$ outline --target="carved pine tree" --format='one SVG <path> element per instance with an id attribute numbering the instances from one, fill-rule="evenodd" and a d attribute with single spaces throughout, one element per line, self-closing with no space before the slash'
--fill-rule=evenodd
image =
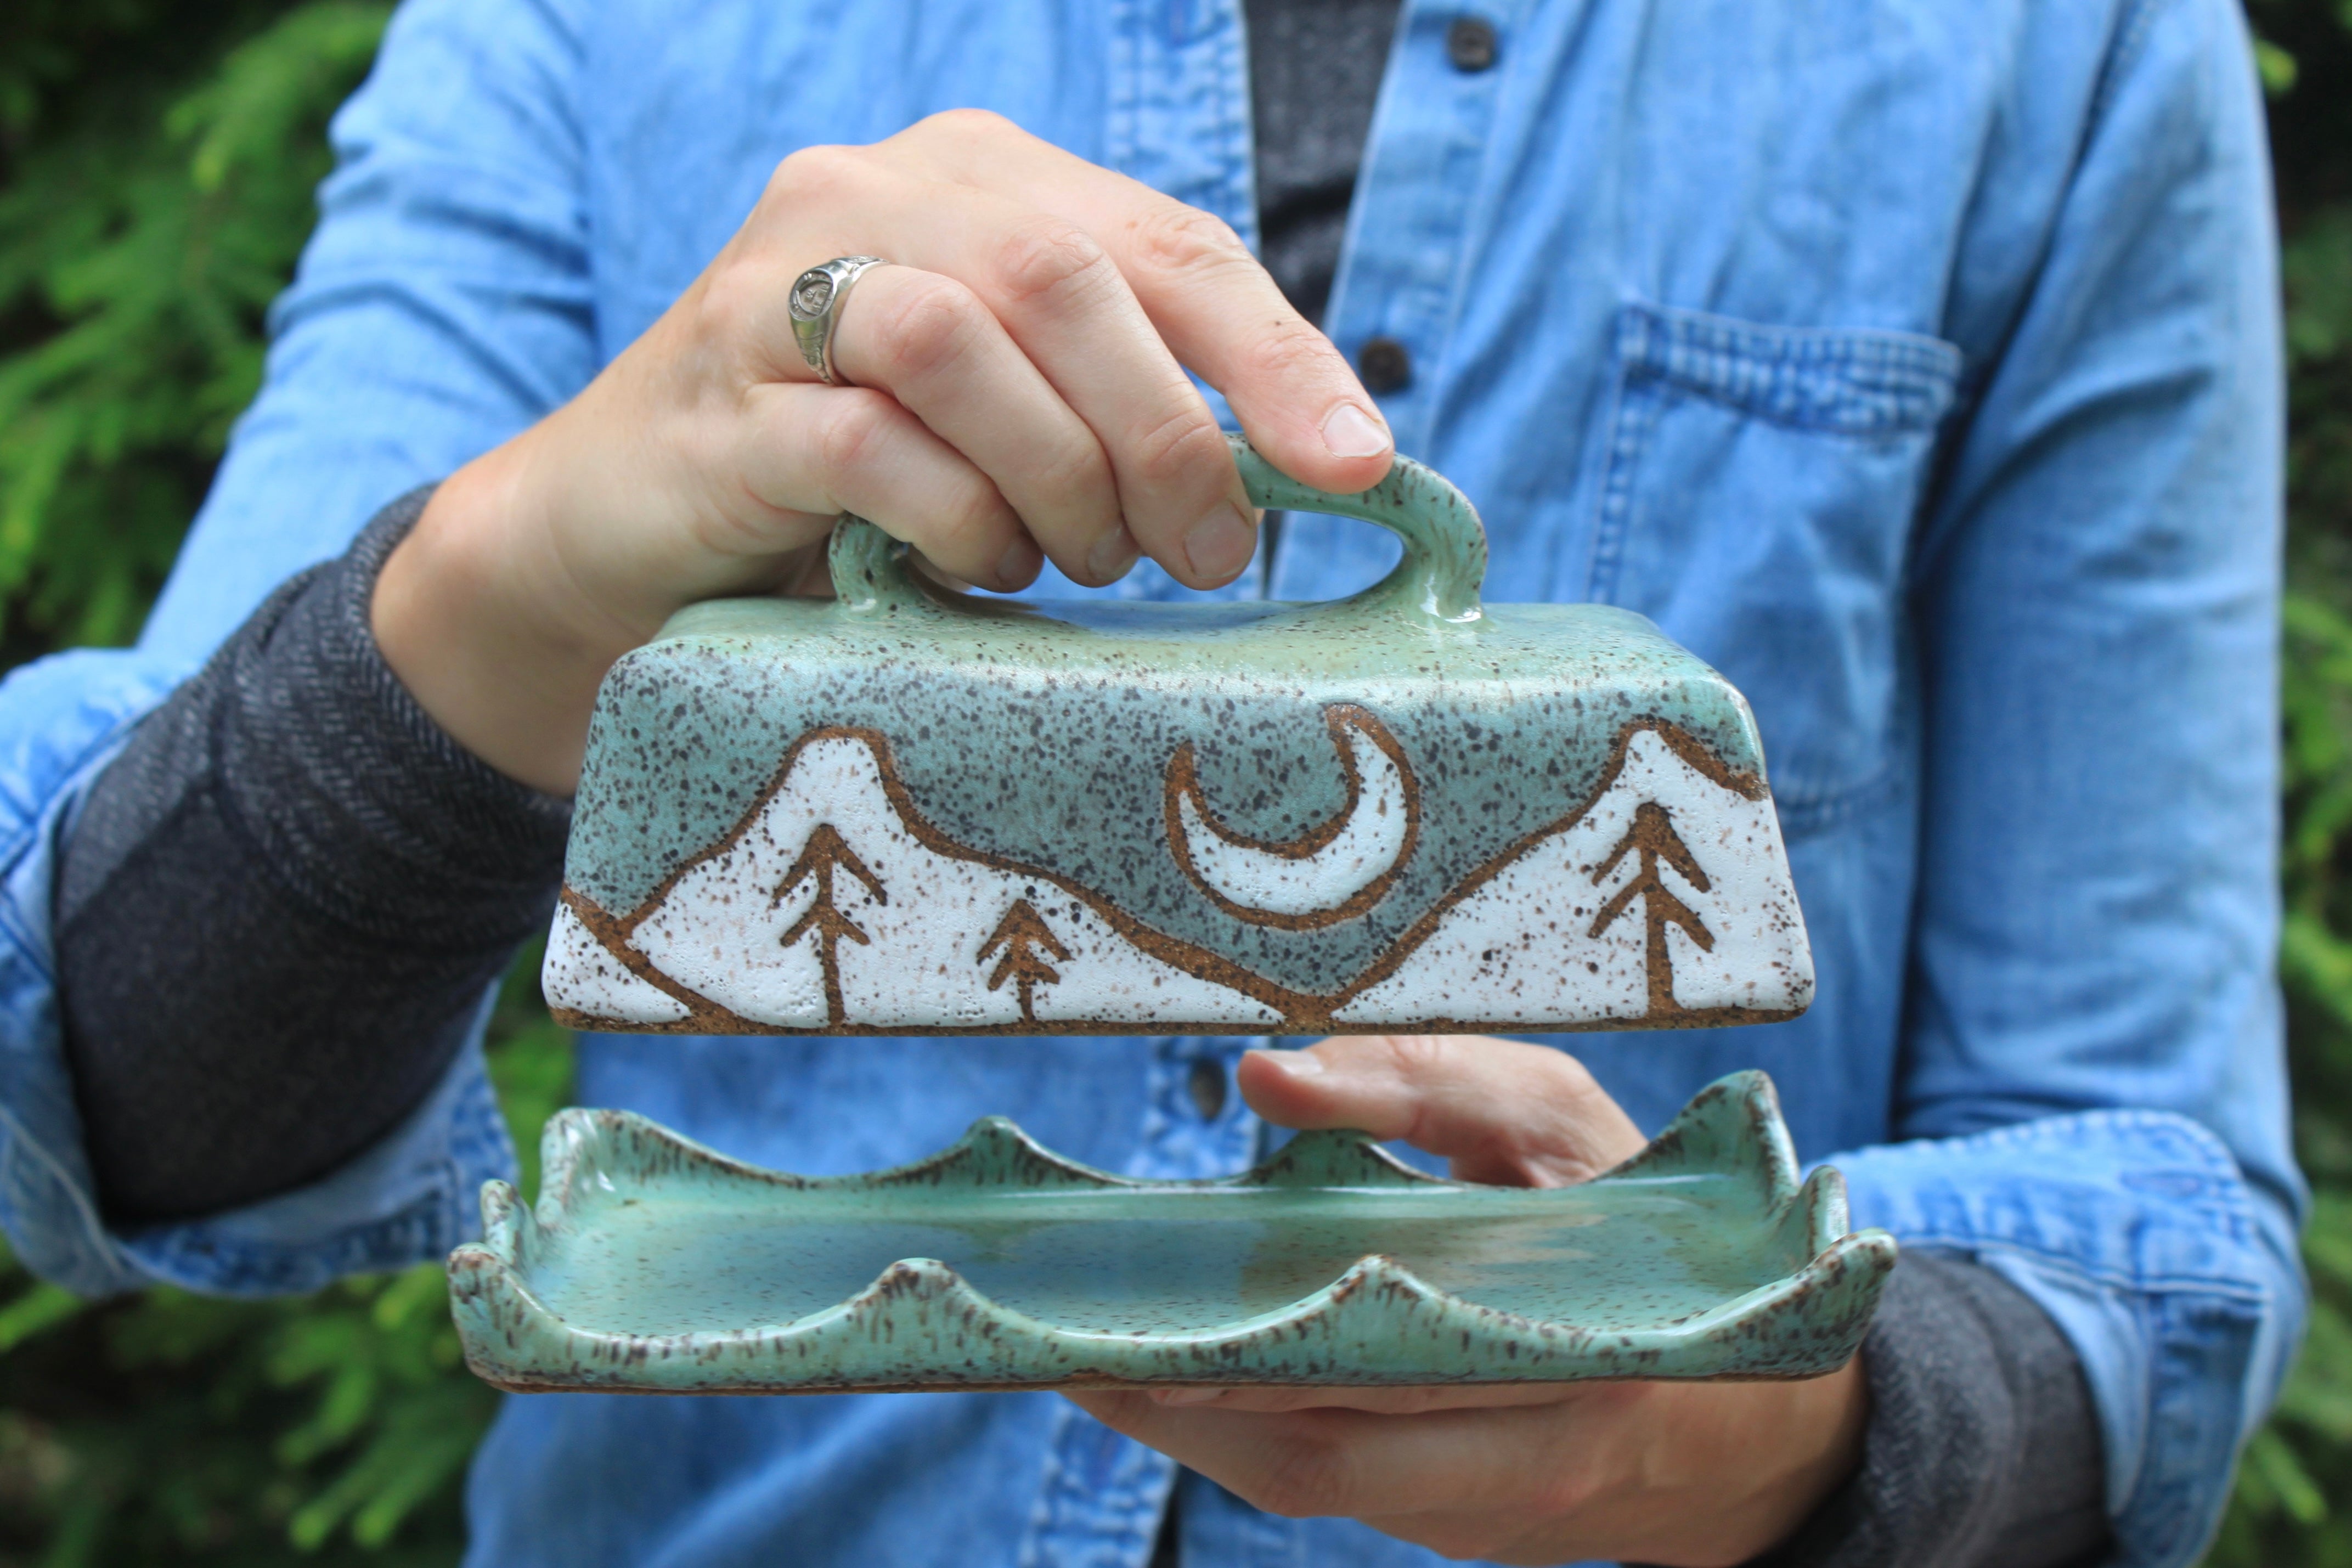
<path id="1" fill-rule="evenodd" d="M 887 904 L 884 887 L 829 823 L 817 826 L 775 892 L 779 903 L 813 876 L 817 889 L 813 903 L 782 937 L 781 944 L 788 948 L 814 931 L 827 1005 L 827 1023 L 835 1026 L 845 1022 L 845 1008 L 840 978 L 837 947 L 845 938 L 864 946 L 871 943 L 867 933 L 840 911 L 835 903 L 834 877 L 837 868 L 845 870 L 864 883 L 877 904 Z"/>
<path id="2" fill-rule="evenodd" d="M 1699 918 L 1664 884 L 1657 869 L 1662 859 L 1700 893 L 1711 890 L 1709 879 L 1679 837 L 1667 810 L 1653 801 L 1638 805 L 1631 826 L 1591 878 L 1596 885 L 1605 880 L 1630 852 L 1638 856 L 1638 874 L 1602 907 L 1587 935 L 1597 938 L 1619 918 L 1637 896 L 1643 900 L 1646 935 L 1646 973 L 1650 1017 L 1662 1017 L 1685 1011 L 1675 999 L 1671 958 L 1665 937 L 1668 924 L 1679 926 L 1702 951 L 1711 951 L 1715 941 Z"/>
<path id="3" fill-rule="evenodd" d="M 1056 984 L 1061 976 L 1037 951 L 1042 947 L 1054 959 L 1066 962 L 1070 954 L 1026 899 L 1017 900 L 995 928 L 976 957 L 982 963 L 1001 949 L 1004 955 L 987 982 L 990 991 L 1000 990 L 1009 978 L 1016 984 L 1022 1019 L 1034 1023 L 1034 989 L 1037 984 Z"/>

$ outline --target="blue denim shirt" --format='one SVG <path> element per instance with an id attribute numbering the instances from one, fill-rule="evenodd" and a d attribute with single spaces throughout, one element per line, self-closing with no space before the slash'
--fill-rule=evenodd
<path id="1" fill-rule="evenodd" d="M 1345 352 L 1384 335 L 1407 348 L 1411 380 L 1381 400 L 1402 447 L 1460 482 L 1491 530 L 1491 599 L 1604 599 L 1647 614 L 1744 689 L 1759 719 L 1820 975 L 1811 1013 L 1772 1028 L 1562 1038 L 1646 1126 L 1722 1071 L 1760 1065 L 1779 1080 L 1800 1151 L 1848 1173 L 1858 1221 L 1983 1259 L 2046 1307 L 2077 1350 L 2100 1409 L 2119 1563 L 2185 1563 L 2217 1518 L 2232 1454 L 2278 1384 L 2303 1311 L 2273 953 L 2281 370 L 2260 106 L 2233 0 L 1928 0 L 1905 6 L 1772 0 L 1468 0 L 1501 38 L 1493 69 L 1457 69 L 1444 43 L 1458 7 L 1410 0 L 1394 40 L 1327 326 Z M 26 1261 L 79 1289 L 284 1290 L 440 1253 L 469 1231 L 476 1185 L 511 1163 L 475 1054 L 380 1148 L 319 1185 L 216 1218 L 122 1236 L 100 1222 L 59 1047 L 47 909 L 57 846 L 80 795 L 132 725 L 289 572 L 338 552 L 375 508 L 524 427 L 579 388 L 693 279 L 795 147 L 877 139 L 935 110 L 976 104 L 1253 230 L 1250 96 L 1237 0 L 409 0 L 369 84 L 341 114 L 321 226 L 277 314 L 268 377 L 140 646 L 32 665 L 0 691 L 0 1216 Z M 675 1401 L 547 1396 L 509 1401 L 474 1472 L 475 1562 L 500 1564 L 1139 1564 L 1174 1471 L 1049 1395 Z M 582 1042 L 580 1099 L 639 1110 L 734 1154 L 812 1173 L 857 1171 L 919 1156 L 999 1111 L 1072 1156 L 1144 1175 L 1207 1175 L 1247 1163 L 1262 1131 L 1235 1100 L 1205 1118 L 1187 1082 L 1246 1043 L 1216 1038 L 790 1041 L 614 1037 Z M 1349 1522 L 1263 1516 L 1192 1479 L 1182 1521 L 1188 1563 L 1418 1565 L 1430 1558 Z M 1329 597 L 1383 571 L 1391 547 L 1379 530 L 1307 517 L 1244 592 Z M 1148 567 L 1111 591 L 1155 598 L 1180 592 Z"/>

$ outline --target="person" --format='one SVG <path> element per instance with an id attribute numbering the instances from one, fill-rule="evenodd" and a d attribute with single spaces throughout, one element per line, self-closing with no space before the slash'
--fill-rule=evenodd
<path id="1" fill-rule="evenodd" d="M 1433 1552 L 1505 1562 L 2187 1563 L 2216 1523 L 2234 1452 L 2276 1388 L 2303 1311 L 2272 950 L 2281 374 L 2259 94 L 2230 0 L 1981 0 L 1895 7 L 1750 0 L 866 0 L 855 6 L 408 0 L 335 133 L 340 157 L 254 404 L 137 648 L 46 659 L 0 687 L 8 871 L 0 931 L 0 1220 L 29 1266 L 78 1289 L 290 1290 L 441 1253 L 468 1232 L 475 1187 L 512 1166 L 478 1051 L 488 986 L 547 913 L 590 702 L 604 668 L 694 599 L 807 587 L 834 514 L 854 509 L 984 590 L 1333 597 L 1386 564 L 1370 530 L 1306 515 L 1258 525 L 1218 435 L 1229 421 L 1301 480 L 1360 490 L 1409 450 L 1480 502 L 1493 542 L 1490 597 L 1595 598 L 1645 612 L 1745 690 L 1759 720 L 1821 980 L 1811 1013 L 1770 1028 L 1532 1040 L 1341 1039 L 1282 1052 L 1232 1039 L 583 1039 L 578 1090 L 758 1163 L 828 1173 L 916 1158 L 997 1111 L 1071 1156 L 1152 1177 L 1238 1170 L 1281 1128 L 1360 1123 L 1486 1180 L 1559 1184 L 1601 1169 L 1726 1069 L 1769 1069 L 1804 1157 L 1831 1160 L 1907 1250 L 1860 1361 L 1814 1382 L 1443 1393 L 882 1396 L 790 1400 L 511 1399 L 472 1473 L 475 1563 L 1425 1563 Z M 821 383 L 795 352 L 786 293 L 806 267 L 869 254 Z"/>

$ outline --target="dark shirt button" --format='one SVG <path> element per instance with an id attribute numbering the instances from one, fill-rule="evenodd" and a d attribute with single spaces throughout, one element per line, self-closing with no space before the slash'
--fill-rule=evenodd
<path id="1" fill-rule="evenodd" d="M 1203 1121 L 1213 1121 L 1222 1113 L 1227 1097 L 1226 1076 L 1221 1064 L 1211 1058 L 1195 1059 L 1188 1078 L 1188 1090 Z"/>
<path id="2" fill-rule="evenodd" d="M 1496 33 L 1491 23 L 1475 16 L 1461 16 L 1453 22 L 1447 35 L 1447 54 L 1454 67 L 1466 73 L 1483 72 L 1495 65 L 1498 52 Z"/>
<path id="3" fill-rule="evenodd" d="M 1364 342 L 1358 353 L 1359 372 L 1367 389 L 1377 395 L 1394 392 L 1405 386 L 1412 378 L 1411 356 L 1402 343 L 1390 337 L 1375 337 Z"/>

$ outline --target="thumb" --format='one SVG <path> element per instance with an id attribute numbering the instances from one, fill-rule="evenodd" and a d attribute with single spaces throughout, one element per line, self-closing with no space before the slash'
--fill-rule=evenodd
<path id="1" fill-rule="evenodd" d="M 1639 1152 L 1645 1141 L 1632 1121 L 1576 1058 L 1556 1048 L 1486 1037 L 1364 1036 L 1331 1037 L 1304 1050 L 1251 1051 L 1243 1058 L 1235 1079 L 1251 1109 L 1270 1122 L 1299 1129 L 1352 1127 L 1450 1158 L 1456 1178 L 1500 1184 L 1553 1186 L 1585 1181 Z"/>

